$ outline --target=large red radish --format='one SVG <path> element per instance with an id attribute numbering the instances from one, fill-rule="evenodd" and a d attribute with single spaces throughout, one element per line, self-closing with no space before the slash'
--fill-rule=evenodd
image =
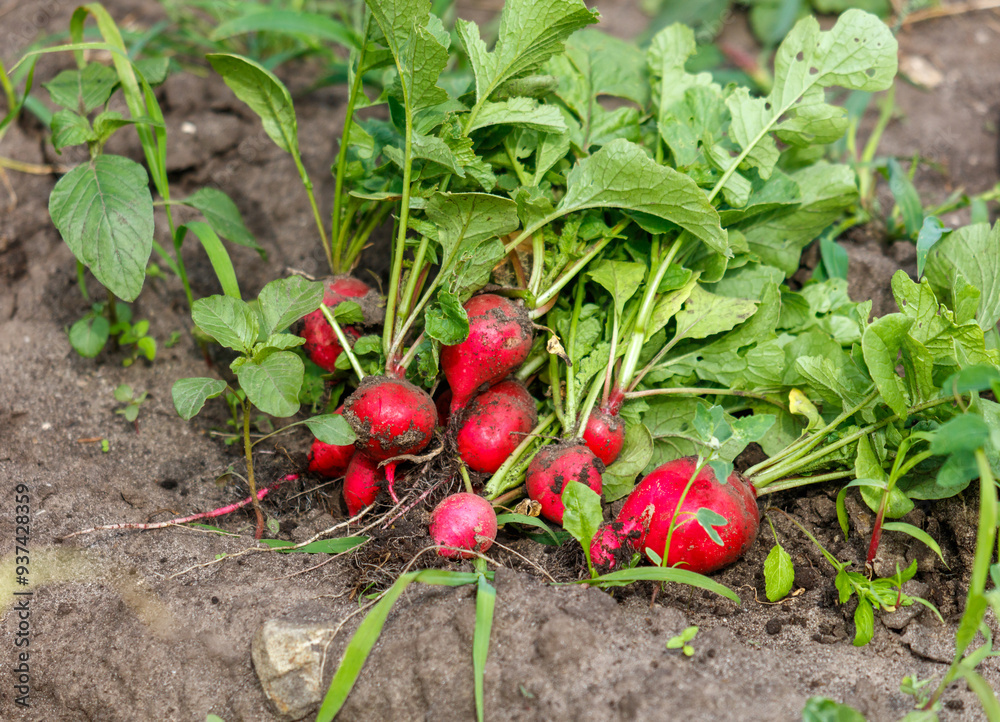
<path id="1" fill-rule="evenodd" d="M 563 519 L 564 507 L 562 500 L 562 493 L 569 481 L 576 481 L 584 484 L 598 494 L 602 493 L 602 475 L 604 471 L 604 464 L 581 442 L 572 440 L 545 447 L 536 454 L 529 465 L 526 477 L 526 486 L 529 497 L 541 505 L 541 515 L 554 522 L 561 524 Z"/>
<path id="2" fill-rule="evenodd" d="M 497 524 L 496 515 L 491 504 L 484 498 L 468 492 L 462 492 L 450 496 L 441 501 L 433 511 L 430 526 L 430 534 L 436 545 L 449 548 L 440 548 L 437 553 L 441 556 L 455 558 L 471 558 L 475 556 L 474 552 L 482 553 L 489 549 L 497 535 Z"/>
<path id="3" fill-rule="evenodd" d="M 300 335 L 306 340 L 303 349 L 312 361 L 325 370 L 331 372 L 336 369 L 335 363 L 342 350 L 341 345 L 332 328 L 324 316 L 321 310 L 317 309 L 304 317 Z M 358 279 L 348 276 L 342 276 L 328 279 L 324 283 L 324 304 L 332 309 L 345 300 L 361 298 L 373 292 L 369 286 Z M 342 326 L 344 333 L 352 341 L 357 340 L 362 334 L 352 326 Z"/>
<path id="4" fill-rule="evenodd" d="M 358 436 L 354 446 L 376 461 L 385 461 L 401 455 L 415 454 L 423 450 L 433 438 L 438 416 L 434 403 L 428 393 L 405 380 L 382 376 L 369 376 L 364 378 L 355 391 L 344 403 L 344 416 Z M 384 465 L 389 492 L 394 502 L 399 503 L 393 487 L 396 462 L 390 461 Z"/>
<path id="5" fill-rule="evenodd" d="M 759 527 L 759 512 L 754 489 L 739 472 L 733 472 L 725 482 L 719 482 L 710 466 L 705 465 L 698 474 L 678 510 L 678 504 L 696 469 L 697 457 L 683 457 L 662 465 L 644 478 L 629 495 L 616 519 L 625 525 L 640 523 L 644 531 L 634 547 L 645 554 L 647 549 L 666 559 L 665 564 L 704 574 L 717 570 L 737 560 L 748 550 L 754 541 Z M 695 516 L 701 508 L 708 509 L 725 518 L 726 523 L 719 526 L 711 525 L 721 539 L 721 545 L 714 542 Z M 668 532 L 676 513 L 676 519 L 668 554 L 664 554 Z"/>
<path id="6" fill-rule="evenodd" d="M 492 294 L 483 294 L 471 298 L 464 306 L 469 319 L 469 334 L 465 341 L 452 346 L 444 346 L 441 351 L 441 367 L 453 394 L 451 408 L 453 412 L 464 407 L 483 385 L 493 384 L 501 380 L 520 365 L 529 355 L 532 343 L 533 327 L 524 306 L 508 298 Z"/>
<path id="7" fill-rule="evenodd" d="M 464 422 L 457 435 L 457 443 L 460 456 L 469 467 L 478 472 L 494 474 L 537 423 L 537 413 L 535 401 L 521 382 L 514 380 L 507 380 L 495 385 L 475 398 L 469 405 Z"/>

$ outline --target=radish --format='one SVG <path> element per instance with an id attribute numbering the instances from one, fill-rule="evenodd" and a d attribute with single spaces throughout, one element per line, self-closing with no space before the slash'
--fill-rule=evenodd
<path id="1" fill-rule="evenodd" d="M 369 376 L 364 378 L 358 387 L 344 403 L 344 415 L 358 436 L 354 446 L 376 461 L 386 461 L 401 455 L 416 454 L 425 448 L 432 438 L 438 421 L 438 415 L 433 401 L 427 393 L 407 381 L 383 376 Z M 390 494 L 394 502 L 399 503 L 393 487 L 396 461 L 389 461 L 384 466 Z"/>
<path id="2" fill-rule="evenodd" d="M 582 437 L 589 449 L 607 466 L 611 464 L 618 458 L 624 445 L 625 425 L 619 416 L 601 408 L 596 408 L 589 416 Z"/>
<path id="3" fill-rule="evenodd" d="M 464 407 L 481 386 L 498 382 L 519 366 L 528 356 L 532 345 L 533 327 L 524 306 L 505 297 L 492 294 L 483 294 L 472 298 L 464 305 L 469 319 L 469 335 L 461 344 L 443 347 L 441 351 L 441 367 L 453 394 L 451 405 L 452 413 Z"/>
<path id="4" fill-rule="evenodd" d="M 353 455 L 345 473 L 343 492 L 349 515 L 353 517 L 361 510 L 374 502 L 378 495 L 381 482 L 386 478 L 383 470 L 379 468 L 378 462 L 360 452 Z"/>
<path id="5" fill-rule="evenodd" d="M 497 471 L 537 422 L 537 412 L 535 402 L 521 381 L 509 380 L 497 384 L 478 396 L 469 404 L 467 417 L 457 435 L 457 443 L 460 456 L 470 468 L 479 472 L 492 474 Z"/>
<path id="6" fill-rule="evenodd" d="M 526 481 L 528 496 L 533 500 L 540 503 L 542 516 L 561 525 L 563 519 L 564 509 L 561 496 L 566 485 L 571 481 L 577 481 L 586 485 L 598 494 L 602 493 L 602 475 L 605 466 L 585 445 L 576 440 L 572 440 L 546 447 L 540 450 L 532 460 L 527 470 Z"/>
<path id="7" fill-rule="evenodd" d="M 354 443 L 346 445 L 333 445 L 324 443 L 318 439 L 314 439 L 308 455 L 308 470 L 330 477 L 337 477 L 342 475 L 347 467 L 355 451 Z M 334 413 L 339 415 L 343 414 L 343 404 Z"/>
<path id="8" fill-rule="evenodd" d="M 454 547 L 470 551 L 463 552 L 452 549 L 438 549 L 438 554 L 443 557 L 460 558 L 471 558 L 475 556 L 474 552 L 482 553 L 489 549 L 497 535 L 497 520 L 492 505 L 484 498 L 472 493 L 464 492 L 446 497 L 433 511 L 430 526 L 430 534 L 436 545 L 443 547 Z"/>
<path id="9" fill-rule="evenodd" d="M 590 552 L 592 564 L 603 569 L 611 570 L 628 566 L 632 552 L 643 534 L 643 528 L 637 520 L 614 521 L 603 524 L 592 539 Z"/>
<path id="10" fill-rule="evenodd" d="M 341 346 L 332 328 L 325 318 L 321 310 L 317 310 L 305 315 L 300 335 L 307 340 L 303 347 L 310 359 L 324 370 L 332 372 L 336 369 L 335 364 L 342 350 Z M 333 309 L 343 301 L 355 298 L 361 298 L 372 292 L 371 288 L 358 279 L 347 276 L 328 279 L 325 283 L 323 304 Z M 344 334 L 354 340 L 360 339 L 361 333 L 352 326 L 343 326 Z"/>
<path id="11" fill-rule="evenodd" d="M 747 551 L 755 539 L 759 525 L 759 512 L 756 500 L 756 491 L 739 472 L 733 472 L 725 483 L 719 482 L 710 466 L 703 467 L 688 490 L 688 484 L 697 466 L 697 457 L 683 457 L 662 465 L 644 478 L 629 495 L 617 518 L 628 529 L 638 522 L 643 531 L 635 547 L 644 553 L 648 548 L 665 559 L 665 564 L 704 574 L 714 571 L 734 562 Z M 726 525 L 713 527 L 722 539 L 723 545 L 716 544 L 693 515 L 701 508 L 707 508 L 727 519 Z M 671 522 L 676 517 L 668 554 L 664 553 Z"/>

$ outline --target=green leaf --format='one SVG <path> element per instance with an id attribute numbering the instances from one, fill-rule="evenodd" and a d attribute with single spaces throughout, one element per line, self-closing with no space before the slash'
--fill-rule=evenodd
<path id="1" fill-rule="evenodd" d="M 539 518 L 515 513 L 497 515 L 497 525 L 503 525 L 509 523 L 515 523 L 528 525 L 537 527 L 545 532 L 551 540 L 551 543 L 557 546 L 561 543 L 560 534 L 566 536 L 565 532 L 554 532 L 544 521 Z"/>
<path id="2" fill-rule="evenodd" d="M 988 720 L 1000 720 L 1000 703 L 997 698 L 997 693 L 992 684 L 973 669 L 966 666 L 959 666 L 958 674 L 966 681 L 968 686 L 977 696 Z"/>
<path id="3" fill-rule="evenodd" d="M 732 329 L 753 315 L 757 308 L 757 302 L 747 299 L 734 298 L 712 294 L 699 285 L 695 285 L 682 309 L 676 313 L 677 331 L 676 337 L 696 339 L 701 338 Z"/>
<path id="4" fill-rule="evenodd" d="M 69 330 L 69 341 L 78 354 L 86 358 L 93 358 L 103 349 L 109 336 L 109 320 L 103 316 L 92 316 L 88 315 L 74 323 Z"/>
<path id="5" fill-rule="evenodd" d="M 177 412 L 184 420 L 189 420 L 199 413 L 207 400 L 221 395 L 226 389 L 226 382 L 218 379 L 206 378 L 183 378 L 175 382 L 172 388 L 172 399 Z"/>
<path id="6" fill-rule="evenodd" d="M 567 176 L 567 191 L 556 209 L 563 214 L 590 208 L 618 208 L 644 212 L 676 224 L 704 242 L 717 253 L 728 254 L 728 242 L 726 231 L 721 228 L 718 212 L 708 201 L 704 193 L 690 177 L 653 161 L 640 146 L 625 140 L 613 140 L 593 155 L 578 162 Z"/>
<path id="7" fill-rule="evenodd" d="M 277 351 L 260 360 L 251 359 L 239 367 L 236 373 L 241 387 L 252 404 L 265 413 L 281 418 L 292 416 L 299 410 L 298 394 L 304 378 L 304 364 L 297 355 L 286 351 Z"/>
<path id="8" fill-rule="evenodd" d="M 298 347 L 305 343 L 305 339 L 299 336 L 287 333 L 277 333 L 271 335 L 262 343 L 255 348 L 255 355 L 267 349 L 282 350 L 286 350 Z"/>
<path id="9" fill-rule="evenodd" d="M 268 335 L 288 327 L 297 320 L 319 308 L 323 300 L 324 291 L 322 283 L 309 281 L 300 276 L 292 276 L 269 282 L 261 291 L 258 298 L 260 311 L 264 321 L 264 334 Z"/>
<path id="10" fill-rule="evenodd" d="M 295 547 L 297 542 L 277 539 L 265 539 L 259 540 L 267 546 L 282 553 L 337 554 L 351 550 L 367 542 L 370 537 L 358 536 L 319 540 L 296 549 L 284 549 L 284 547 Z"/>
<path id="11" fill-rule="evenodd" d="M 858 605 L 854 615 L 854 620 L 856 629 L 856 633 L 853 642 L 853 646 L 864 646 L 871 640 L 874 634 L 874 618 L 873 609 L 870 603 L 864 598 L 859 598 Z"/>
<path id="12" fill-rule="evenodd" d="M 739 596 L 727 587 L 706 576 L 685 569 L 659 566 L 645 566 L 629 569 L 623 569 L 590 579 L 585 580 L 588 585 L 595 586 L 621 586 L 640 581 L 675 582 L 710 591 L 733 601 L 737 604 L 741 604 Z"/>
<path id="13" fill-rule="evenodd" d="M 198 209 L 205 217 L 207 222 L 217 234 L 239 245 L 255 249 L 263 257 L 265 253 L 249 230 L 245 226 L 240 212 L 235 204 L 226 193 L 218 189 L 210 187 L 203 187 L 183 200 L 176 202 Z"/>
<path id="14" fill-rule="evenodd" d="M 867 722 L 863 715 L 847 705 L 840 704 L 832 700 L 819 697 L 813 697 L 808 700 L 802 713 L 802 722 Z"/>
<path id="15" fill-rule="evenodd" d="M 762 178 L 768 178 L 777 162 L 779 153 L 771 132 L 776 132 L 783 142 L 796 145 L 830 142 L 838 137 L 846 127 L 846 111 L 836 111 L 826 105 L 823 88 L 838 85 L 848 89 L 869 91 L 884 90 L 891 85 L 897 68 L 897 44 L 889 28 L 875 16 L 856 10 L 850 10 L 842 14 L 831 31 L 821 32 L 818 21 L 810 16 L 799 21 L 778 49 L 775 60 L 774 84 L 767 98 L 752 98 L 746 89 L 738 89 L 726 100 L 732 114 L 729 135 L 745 153 L 741 166 L 756 168 Z"/>
<path id="16" fill-rule="evenodd" d="M 926 275 L 939 298 L 948 298 L 950 289 L 957 287 L 959 275 L 981 292 L 976 319 L 983 331 L 992 330 L 1000 319 L 1000 223 L 991 230 L 987 224 L 976 224 L 957 229 L 940 240 L 929 253 L 925 269 Z"/>
<path id="17" fill-rule="evenodd" d="M 928 533 L 913 525 L 902 522 L 884 522 L 882 526 L 883 530 L 902 532 L 920 541 L 933 550 L 946 567 L 948 566 L 944 559 L 939 545 Z"/>
<path id="18" fill-rule="evenodd" d="M 906 172 L 901 167 L 895 158 L 889 158 L 887 165 L 889 176 L 889 188 L 893 195 L 896 203 L 901 212 L 907 237 L 914 238 L 921 231 L 924 224 L 923 210 L 919 195 Z"/>
<path id="19" fill-rule="evenodd" d="M 712 542 L 719 546 L 723 546 L 724 542 L 715 527 L 723 527 L 729 524 L 729 519 L 708 508 L 702 507 L 695 512 L 695 518 L 698 523 L 710 538 Z M 726 479 L 729 475 L 722 475 L 719 479 Z"/>
<path id="20" fill-rule="evenodd" d="M 904 338 L 914 322 L 912 318 L 906 318 L 899 314 L 891 314 L 878 319 L 868 326 L 862 337 L 862 350 L 865 362 L 884 400 L 894 412 L 905 419 L 907 410 L 906 386 L 896 371 L 897 356 Z"/>
<path id="21" fill-rule="evenodd" d="M 175 247 L 180 248 L 188 231 L 193 231 L 206 252 L 224 294 L 239 300 L 241 295 L 235 271 L 228 253 L 216 233 L 208 224 L 197 221 L 192 221 L 178 227 L 175 234 Z"/>
<path id="22" fill-rule="evenodd" d="M 931 453 L 937 455 L 946 455 L 964 452 L 973 452 L 987 444 L 990 437 L 990 429 L 982 418 L 976 414 L 966 412 L 951 419 L 936 430 L 933 437 L 930 448 Z"/>
<path id="23" fill-rule="evenodd" d="M 603 519 L 600 495 L 595 492 L 587 486 L 577 481 L 570 481 L 562 491 L 562 500 L 565 508 L 563 522 L 564 529 L 572 535 L 582 546 L 589 563 L 591 541 L 596 533 Z"/>
<path id="24" fill-rule="evenodd" d="M 258 316 L 249 305 L 239 299 L 228 296 L 215 295 L 196 300 L 192 306 L 192 319 L 197 326 L 224 346 L 240 352 L 249 352 L 258 338 L 259 330 Z"/>
<path id="25" fill-rule="evenodd" d="M 465 47 L 475 74 L 477 100 L 481 102 L 489 98 L 498 87 L 509 80 L 527 74 L 561 51 L 565 40 L 576 30 L 598 21 L 598 12 L 587 9 L 581 0 L 510 0 L 503 5 L 497 42 L 493 52 L 488 52 L 475 23 L 459 19 L 455 28 Z"/>
<path id="26" fill-rule="evenodd" d="M 152 199 L 148 185 L 148 176 L 141 165 L 124 157 L 112 155 L 101 155 L 89 162 L 76 167 L 57 182 L 49 198 L 49 213 L 61 235 L 78 260 L 91 270 L 97 280 L 118 297 L 127 301 L 135 300 L 142 288 L 146 268 L 152 249 L 154 228 Z"/>
<path id="27" fill-rule="evenodd" d="M 94 133 L 98 142 L 103 143 L 107 141 L 117 130 L 123 127 L 136 124 L 136 121 L 123 118 L 121 114 L 115 111 L 106 111 L 95 117 L 93 124 Z M 146 119 L 142 122 L 147 125 L 157 125 Z"/>
<path id="28" fill-rule="evenodd" d="M 305 423 L 315 437 L 323 443 L 342 446 L 354 443 L 356 435 L 350 425 L 341 414 L 326 414 L 309 418 Z"/>
<path id="29" fill-rule="evenodd" d="M 234 54 L 212 53 L 206 56 L 215 71 L 219 74 L 240 100 L 247 104 L 261 119 L 265 131 L 278 147 L 296 157 L 299 155 L 296 115 L 290 94 L 285 86 L 275 75 L 255 61 Z"/>
<path id="30" fill-rule="evenodd" d="M 824 269 L 828 278 L 838 278 L 847 279 L 849 260 L 848 253 L 844 247 L 832 240 L 824 236 L 820 240 L 820 250 Z"/>
<path id="31" fill-rule="evenodd" d="M 339 44 L 349 48 L 360 48 L 360 42 L 356 34 L 341 23 L 326 15 L 295 10 L 281 10 L 261 7 L 220 24 L 211 32 L 210 39 L 216 41 L 242 34 L 256 32 L 302 36 L 308 40 L 323 40 Z"/>
<path id="32" fill-rule="evenodd" d="M 490 637 L 493 621 L 496 598 L 496 589 L 486 581 L 485 576 L 480 575 L 477 582 L 476 611 L 473 644 L 474 692 L 477 718 L 477 722 L 484 722 L 484 672 L 489 649 Z"/>
<path id="33" fill-rule="evenodd" d="M 929 216 L 923 219 L 922 226 L 918 234 L 916 243 L 917 259 L 917 278 L 923 277 L 924 269 L 927 258 L 929 252 L 945 234 L 952 230 L 945 227 L 938 217 L 934 216 Z"/>
<path id="34" fill-rule="evenodd" d="M 653 452 L 653 439 L 650 431 L 646 425 L 641 424 L 631 424 L 627 427 L 622 450 L 618 457 L 607 469 L 608 473 L 623 477 L 635 477 L 645 469 L 648 464 Z M 611 502 L 614 499 L 606 499 Z"/>
<path id="35" fill-rule="evenodd" d="M 425 330 L 428 336 L 447 346 L 459 344 L 467 339 L 469 331 L 469 325 L 468 316 L 458 296 L 442 288 L 437 294 L 436 299 L 425 309 Z"/>
<path id="36" fill-rule="evenodd" d="M 767 599 L 771 602 L 776 602 L 787 596 L 793 587 L 794 579 L 794 568 L 790 555 L 779 544 L 775 544 L 767 556 L 764 565 L 765 587 Z"/>
<path id="37" fill-rule="evenodd" d="M 611 294 L 614 304 L 616 315 L 621 316 L 626 302 L 632 297 L 645 278 L 646 270 L 645 264 L 621 261 L 603 260 L 591 269 L 588 275 Z"/>
<path id="38" fill-rule="evenodd" d="M 133 62 L 132 65 L 137 74 L 141 75 L 149 85 L 154 87 L 163 83 L 167 77 L 170 65 L 170 57 L 153 57 L 143 58 Z"/>
<path id="39" fill-rule="evenodd" d="M 69 110 L 81 110 L 85 114 L 106 103 L 118 81 L 118 76 L 114 69 L 91 61 L 81 70 L 64 70 L 43 86 L 48 90 L 52 102 Z"/>
<path id="40" fill-rule="evenodd" d="M 127 384 L 120 384 L 115 390 L 113 394 L 115 399 L 120 403 L 126 403 L 132 400 L 133 390 L 131 386 Z"/>
<path id="41" fill-rule="evenodd" d="M 64 109 L 55 113 L 51 119 L 52 145 L 58 151 L 64 147 L 82 144 L 95 140 L 97 136 L 92 129 L 88 120 L 71 110 Z"/>
<path id="42" fill-rule="evenodd" d="M 518 97 L 499 102 L 488 102 L 483 105 L 468 132 L 495 125 L 508 125 L 536 130 L 543 133 L 556 134 L 565 133 L 567 129 L 562 115 L 556 107 L 551 105 L 543 105 L 530 98 Z"/>

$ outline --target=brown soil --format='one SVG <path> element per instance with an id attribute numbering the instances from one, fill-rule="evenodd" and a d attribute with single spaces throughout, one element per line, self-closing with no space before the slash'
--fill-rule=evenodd
<path id="1" fill-rule="evenodd" d="M 191 424 L 175 415 L 169 391 L 176 378 L 212 374 L 190 336 L 183 295 L 176 280 L 150 281 L 134 309 L 162 345 L 155 363 L 122 368 L 120 354 L 106 351 L 93 361 L 75 355 L 64 330 L 88 308 L 76 288 L 73 258 L 52 226 L 45 206 L 54 176 L 8 173 L 17 200 L 0 190 L 0 395 L 0 538 L 5 539 L 1 660 L 5 670 L 14 666 L 16 618 L 7 600 L 14 589 L 15 485 L 26 484 L 31 495 L 31 710 L 16 708 L 10 675 L 0 683 L 0 718 L 54 721 L 159 719 L 200 721 L 213 712 L 228 722 L 274 720 L 250 662 L 250 637 L 264 621 L 277 617 L 337 623 L 358 608 L 357 596 L 370 582 L 384 587 L 426 539 L 427 510 L 417 508 L 356 553 L 322 565 L 311 555 L 252 554 L 212 563 L 252 546 L 252 515 L 239 512 L 216 523 L 239 536 L 224 537 L 187 528 L 100 532 L 60 542 L 60 536 L 97 524 L 165 519 L 238 501 L 248 490 L 228 470 L 242 471 L 238 446 L 226 446 L 208 431 L 227 428 L 225 410 L 213 404 Z M 906 518 L 941 541 L 948 568 L 923 546 L 897 534 L 885 537 L 879 563 L 881 572 L 917 559 L 920 571 L 908 590 L 935 603 L 948 622 L 942 626 L 919 605 L 879 616 L 871 645 L 853 648 L 852 606 L 838 606 L 830 568 L 782 513 L 769 515 L 796 565 L 796 595 L 776 606 L 764 603 L 762 565 L 772 540 L 765 530 L 744 559 L 716 576 L 743 597 L 739 605 L 700 591 L 671 586 L 650 608 L 651 586 L 639 585 L 610 594 L 593 589 L 551 586 L 510 554 L 497 555 L 511 567 L 496 571 L 497 609 L 485 677 L 488 719 L 795 720 L 808 696 L 824 695 L 853 705 L 874 721 L 899 719 L 911 701 L 897 690 L 904 675 L 939 679 L 950 660 L 975 538 L 975 498 L 969 495 L 934 504 L 922 503 Z M 258 123 L 217 78 L 173 76 L 160 92 L 172 141 L 168 162 L 178 195 L 213 182 L 232 195 L 271 260 L 267 265 L 248 249 L 230 249 L 246 296 L 289 267 L 322 276 L 323 261 L 293 162 L 267 140 Z M 994 184 L 1000 18 L 983 13 L 918 24 L 901 35 L 903 54 L 923 56 L 944 75 L 933 93 L 897 83 L 903 117 L 890 125 L 882 150 L 907 157 L 916 151 L 942 165 L 918 172 L 918 187 L 930 197 L 944 197 L 953 184 L 980 191 Z M 470 588 L 423 587 L 404 593 L 340 719 L 375 720 L 466 720 L 473 717 L 471 653 L 475 600 Z M 810 529 L 840 559 L 861 559 L 873 515 L 849 497 L 853 534 L 845 543 L 835 520 L 833 488 L 766 498 Z M 337 485 L 300 496 L 323 482 L 306 474 L 298 485 L 266 499 L 263 508 L 281 523 L 280 537 L 301 541 L 345 518 Z M 342 90 L 327 88 L 298 103 L 301 143 L 320 198 L 330 198 L 329 165 L 342 112 Z M 911 244 L 880 244 L 877 229 L 851 246 L 852 295 L 885 303 L 890 273 L 914 262 Z M 39 34 L 64 31 L 73 5 L 55 1 L 0 4 L 0 48 L 6 65 Z M 263 485 L 304 467 L 309 438 L 300 430 L 259 453 L 258 477 Z M 582 557 L 577 549 L 546 547 L 502 533 L 500 540 L 562 580 L 580 578 Z M 74 162 L 77 155 L 53 156 L 30 117 L 6 133 L 0 155 L 29 163 Z M 985 719 L 973 694 L 955 684 L 945 695 L 944 721 Z M 150 393 L 134 426 L 114 413 L 113 389 L 123 382 Z M 161 16 L 153 0 L 117 0 L 107 4 L 119 21 L 149 25 Z M 210 266 L 192 243 L 183 251 L 197 295 L 217 292 Z M 629 34 L 643 21 L 633 2 L 601 2 L 615 32 Z M 700 626 L 691 659 L 666 648 L 665 641 L 692 623 Z M 329 648 L 328 678 L 360 616 L 354 616 Z M 49 79 L 70 60 L 50 55 L 40 60 L 35 81 Z M 132 135 L 120 133 L 110 150 L 140 157 Z M 1000 665 L 992 658 L 980 670 L 1000 688 Z M 464 568 L 426 555 L 417 563 Z M 173 330 L 182 332 L 177 346 L 161 348 Z M 367 254 L 376 274 L 384 254 Z M 726 32 L 742 38 L 739 19 Z M 92 438 L 111 442 L 106 454 Z"/>

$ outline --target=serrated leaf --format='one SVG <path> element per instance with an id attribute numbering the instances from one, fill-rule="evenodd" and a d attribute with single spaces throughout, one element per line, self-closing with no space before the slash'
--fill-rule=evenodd
<path id="1" fill-rule="evenodd" d="M 677 333 L 675 337 L 697 339 L 732 329 L 753 315 L 757 308 L 757 301 L 734 298 L 712 294 L 699 285 L 695 285 L 681 310 L 676 313 Z"/>
<path id="2" fill-rule="evenodd" d="M 284 279 L 279 279 L 269 282 L 261 291 L 258 298 L 260 312 L 264 321 L 264 334 L 269 335 L 285 328 L 304 316 L 319 308 L 323 299 L 324 291 L 322 283 L 309 281 L 300 276 L 291 276 Z"/>
<path id="3" fill-rule="evenodd" d="M 716 252 L 725 254 L 729 251 L 726 231 L 721 228 L 718 213 L 708 201 L 704 193 L 691 178 L 671 168 L 660 165 L 648 157 L 640 146 L 625 140 L 615 140 L 601 148 L 598 152 L 576 164 L 567 176 L 567 191 L 557 207 L 562 214 L 589 208 L 618 208 L 644 212 L 676 224 L 704 242 Z"/>
<path id="4" fill-rule="evenodd" d="M 211 53 L 206 56 L 215 71 L 219 74 L 240 100 L 247 104 L 261 119 L 265 132 L 281 149 L 295 156 L 299 155 L 296 115 L 290 94 L 282 82 L 271 72 L 255 61 L 233 54 Z"/>
<path id="5" fill-rule="evenodd" d="M 72 325 L 68 334 L 70 343 L 80 356 L 87 358 L 93 358 L 103 349 L 109 337 L 109 331 L 110 325 L 108 319 L 102 316 L 89 316 L 79 320 Z"/>
<path id="6" fill-rule="evenodd" d="M 777 543 L 770 551 L 764 562 L 765 589 L 767 598 L 770 602 L 777 602 L 789 594 L 793 586 L 794 580 L 794 568 L 790 555 Z"/>
<path id="7" fill-rule="evenodd" d="M 976 319 L 982 330 L 988 331 L 995 327 L 1000 317 L 1000 223 L 991 229 L 987 224 L 974 224 L 955 230 L 939 241 L 929 253 L 925 270 L 926 276 L 940 298 L 947 298 L 949 290 L 956 286 L 959 275 L 981 292 Z"/>
<path id="8" fill-rule="evenodd" d="M 507 125 L 531 129 L 545 133 L 560 134 L 566 132 L 566 125 L 557 107 L 550 105 L 543 105 L 531 98 L 519 97 L 499 102 L 485 102 L 468 130 L 470 132 L 494 125 Z"/>
<path id="9" fill-rule="evenodd" d="M 602 260 L 587 273 L 591 279 L 600 285 L 610 293 L 612 297 L 616 314 L 620 316 L 623 311 L 625 304 L 634 294 L 645 278 L 646 268 L 645 264 L 621 261 Z"/>
<path id="10" fill-rule="evenodd" d="M 228 296 L 215 295 L 196 300 L 192 306 L 192 318 L 196 325 L 222 345 L 237 351 L 246 352 L 252 348 L 259 334 L 259 323 L 257 314 L 244 301 Z"/>
<path id="11" fill-rule="evenodd" d="M 136 121 L 124 118 L 121 114 L 115 111 L 106 111 L 101 113 L 94 118 L 93 125 L 94 133 L 98 142 L 103 143 L 107 141 L 115 131 L 123 127 L 136 124 Z M 143 124 L 150 125 L 161 125 L 148 122 L 148 120 Z"/>
<path id="12" fill-rule="evenodd" d="M 118 297 L 126 301 L 133 301 L 142 289 L 146 268 L 152 249 L 154 229 L 152 198 L 148 186 L 148 176 L 142 165 L 121 156 L 103 154 L 89 162 L 76 167 L 57 182 L 49 198 L 49 213 L 61 235 L 77 259 L 87 267 L 102 284 Z"/>
<path id="13" fill-rule="evenodd" d="M 223 380 L 208 378 L 184 378 L 175 382 L 172 388 L 172 399 L 177 412 L 184 420 L 189 420 L 199 413 L 207 400 L 221 395 L 226 390 L 226 384 Z"/>
<path id="14" fill-rule="evenodd" d="M 299 410 L 298 393 L 304 379 L 304 365 L 300 358 L 291 352 L 278 351 L 260 360 L 252 359 L 243 364 L 237 371 L 237 378 L 248 399 L 259 409 L 265 413 L 281 418 L 292 416 Z"/>
<path id="15" fill-rule="evenodd" d="M 206 220 L 217 234 L 239 245 L 252 248 L 263 256 L 264 252 L 250 231 L 246 228 L 239 210 L 236 205 L 227 194 L 218 189 L 210 187 L 203 187 L 183 200 L 178 202 L 197 209 L 205 216 Z"/>
<path id="16" fill-rule="evenodd" d="M 488 51 L 480 36 L 478 27 L 473 23 L 463 20 L 456 21 L 456 30 L 465 47 L 475 74 L 477 101 L 485 101 L 500 86 L 507 81 L 530 72 L 562 49 L 564 41 L 576 30 L 598 21 L 598 13 L 590 10 L 579 0 L 510 0 L 505 3 L 501 14 L 499 35 L 494 51 Z"/>
<path id="17" fill-rule="evenodd" d="M 309 418 L 305 423 L 315 437 L 323 443 L 342 446 L 354 443 L 357 435 L 341 414 L 326 414 Z"/>
<path id="18" fill-rule="evenodd" d="M 435 299 L 427 308 L 425 312 L 425 331 L 429 337 L 434 339 L 447 346 L 459 344 L 467 339 L 469 331 L 469 323 L 468 316 L 457 295 L 442 288 L 437 294 Z"/>
<path id="19" fill-rule="evenodd" d="M 52 102 L 67 109 L 87 113 L 106 103 L 118 81 L 118 76 L 114 69 L 94 62 L 88 64 L 81 70 L 64 70 L 43 86 L 49 91 Z"/>

